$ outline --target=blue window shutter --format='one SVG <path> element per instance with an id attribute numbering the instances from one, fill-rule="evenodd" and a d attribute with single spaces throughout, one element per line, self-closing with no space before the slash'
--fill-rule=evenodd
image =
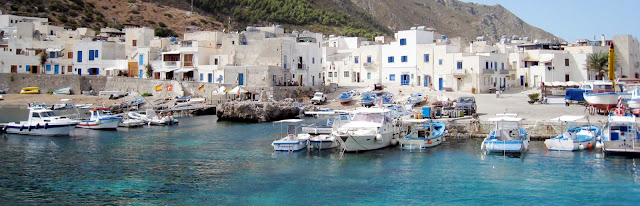
<path id="1" fill-rule="evenodd" d="M 26 65 L 26 71 L 29 72 L 30 70 L 30 65 Z"/>
<path id="2" fill-rule="evenodd" d="M 213 80 L 213 76 L 212 75 L 214 74 L 210 73 L 208 75 L 208 81 L 210 84 Z"/>
<path id="3" fill-rule="evenodd" d="M 89 50 L 89 59 L 90 61 L 94 60 L 95 54 L 94 55 L 94 50 Z"/>
<path id="4" fill-rule="evenodd" d="M 198 76 L 200 76 L 200 81 L 203 81 L 203 77 L 204 75 L 202 73 Z"/>
<path id="5" fill-rule="evenodd" d="M 50 52 L 49 54 L 49 58 L 55 58 L 55 52 Z"/>
<path id="6" fill-rule="evenodd" d="M 98 51 L 100 50 L 95 50 L 95 58 L 98 58 L 99 56 Z"/>
<path id="7" fill-rule="evenodd" d="M 442 65 L 443 61 L 442 59 L 439 59 L 439 65 Z"/>
<path id="8" fill-rule="evenodd" d="M 395 74 L 390 74 L 389 77 L 390 82 L 391 81 L 395 81 Z"/>
<path id="9" fill-rule="evenodd" d="M 78 51 L 77 54 L 77 62 L 82 62 L 82 51 Z"/>
<path id="10" fill-rule="evenodd" d="M 457 62 L 457 69 L 462 69 L 462 62 Z"/>
<path id="11" fill-rule="evenodd" d="M 367 63 L 371 63 L 371 56 L 368 56 L 367 59 Z"/>
<path id="12" fill-rule="evenodd" d="M 359 61 L 358 57 L 355 57 L 354 60 L 355 60 L 354 63 L 359 63 Z"/>
<path id="13" fill-rule="evenodd" d="M 489 63 L 487 62 L 485 62 L 485 69 L 489 69 Z"/>
<path id="14" fill-rule="evenodd" d="M 144 65 L 144 55 L 139 55 L 139 65 Z"/>
<path id="15" fill-rule="evenodd" d="M 504 70 L 504 63 L 501 63 L 501 69 Z"/>
<path id="16" fill-rule="evenodd" d="M 424 62 L 429 62 L 429 54 L 424 54 Z"/>
<path id="17" fill-rule="evenodd" d="M 51 71 L 51 65 L 45 65 L 45 70 L 47 71 Z"/>

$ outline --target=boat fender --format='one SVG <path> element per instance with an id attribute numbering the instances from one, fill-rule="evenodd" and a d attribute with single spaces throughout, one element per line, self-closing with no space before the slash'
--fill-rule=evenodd
<path id="1" fill-rule="evenodd" d="M 396 138 L 392 138 L 391 140 L 391 144 L 394 145 L 396 145 L 398 142 Z"/>
<path id="2" fill-rule="evenodd" d="M 22 125 L 21 124 L 20 131 L 23 131 L 24 130 L 24 126 Z"/>
<path id="3" fill-rule="evenodd" d="M 587 148 L 591 149 L 592 147 L 593 149 L 593 144 L 592 143 L 588 143 L 587 146 Z"/>
<path id="4" fill-rule="evenodd" d="M 430 140 L 429 139 L 427 143 L 429 144 L 432 144 L 432 141 Z"/>
<path id="5" fill-rule="evenodd" d="M 6 131 L 7 129 L 7 125 L 5 125 L 4 127 L 3 125 L 2 131 Z"/>
<path id="6" fill-rule="evenodd" d="M 379 142 L 382 141 L 382 135 L 381 134 L 377 134 L 375 137 L 375 140 Z"/>
<path id="7" fill-rule="evenodd" d="M 601 136 L 598 135 L 596 138 L 597 141 L 600 141 L 601 140 Z"/>
<path id="8" fill-rule="evenodd" d="M 45 123 L 44 128 L 44 129 L 48 129 L 48 125 L 49 127 L 48 123 Z"/>
<path id="9" fill-rule="evenodd" d="M 28 126 L 28 131 L 30 132 L 32 129 L 31 125 Z"/>
<path id="10" fill-rule="evenodd" d="M 584 149 L 584 145 L 582 144 L 580 144 L 579 147 L 580 150 L 583 150 Z"/>

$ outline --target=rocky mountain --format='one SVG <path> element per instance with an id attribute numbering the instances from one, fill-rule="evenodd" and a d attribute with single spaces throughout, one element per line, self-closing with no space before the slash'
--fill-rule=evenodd
<path id="1" fill-rule="evenodd" d="M 503 35 L 527 36 L 533 39 L 560 39 L 545 31 L 528 24 L 500 5 L 490 6 L 453 0 L 265 0 L 261 1 L 249 0 L 194 0 L 194 13 L 189 12 L 191 0 L 10 0 L 0 3 L 0 9 L 5 13 L 20 15 L 46 17 L 56 25 L 62 25 L 69 28 L 84 27 L 98 28 L 108 26 L 118 28 L 125 24 L 133 24 L 152 27 L 170 34 L 174 31 L 181 35 L 187 27 L 202 30 L 241 30 L 248 25 L 263 25 L 282 24 L 286 30 L 303 29 L 330 34 L 353 36 L 363 36 L 369 38 L 379 35 L 392 36 L 394 31 L 408 29 L 413 26 L 425 26 L 435 28 L 437 32 L 452 37 L 461 37 L 463 41 L 472 40 L 481 35 L 495 41 Z"/>

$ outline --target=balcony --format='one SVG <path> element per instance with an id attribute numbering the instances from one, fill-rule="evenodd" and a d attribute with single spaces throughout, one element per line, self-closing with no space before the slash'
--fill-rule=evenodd
<path id="1" fill-rule="evenodd" d="M 500 74 L 509 74 L 509 70 L 499 70 L 500 72 Z"/>
<path id="2" fill-rule="evenodd" d="M 191 61 L 185 61 L 183 65 L 185 67 L 192 67 L 193 66 L 193 62 Z"/>
<path id="3" fill-rule="evenodd" d="M 466 69 L 453 69 L 452 72 L 453 75 L 456 76 L 463 76 L 467 74 Z"/>
<path id="4" fill-rule="evenodd" d="M 374 64 L 370 62 L 365 62 L 367 63 L 363 63 L 363 66 L 369 68 L 373 68 L 374 66 Z"/>
<path id="5" fill-rule="evenodd" d="M 304 64 L 297 64 L 297 68 L 300 69 L 307 69 L 306 65 L 307 66 L 308 65 Z"/>
<path id="6" fill-rule="evenodd" d="M 163 64 L 163 66 L 177 66 L 179 61 L 164 61 Z"/>
<path id="7" fill-rule="evenodd" d="M 495 73 L 494 70 L 490 69 L 484 69 L 483 72 L 483 74 L 494 74 Z"/>

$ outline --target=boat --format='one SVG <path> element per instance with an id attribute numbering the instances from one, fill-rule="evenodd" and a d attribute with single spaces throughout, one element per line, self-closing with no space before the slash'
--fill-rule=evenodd
<path id="1" fill-rule="evenodd" d="M 3 97 L 3 95 L 0 95 L 0 100 L 4 100 Z"/>
<path id="2" fill-rule="evenodd" d="M 287 135 L 280 139 L 273 141 L 272 145 L 275 151 L 283 151 L 292 152 L 299 151 L 306 148 L 309 143 L 310 135 L 305 133 L 301 134 L 298 134 L 297 123 L 304 120 L 298 119 L 286 119 L 284 120 L 277 121 L 273 123 L 281 123 L 281 128 L 283 123 L 289 123 L 287 129 Z"/>
<path id="3" fill-rule="evenodd" d="M 384 108 L 368 108 L 362 107 L 352 111 L 351 110 L 352 117 L 349 122 L 337 128 L 332 134 L 337 137 L 338 137 L 343 150 L 347 152 L 353 152 L 380 149 L 397 143 L 397 138 L 393 135 L 399 133 L 393 122 L 398 119 L 391 118 L 391 110 Z"/>
<path id="4" fill-rule="evenodd" d="M 375 104 L 377 97 L 377 95 L 373 93 L 364 93 L 363 92 L 362 97 L 358 102 L 361 106 L 365 107 L 372 106 Z"/>
<path id="5" fill-rule="evenodd" d="M 83 120 L 79 122 L 76 126 L 80 128 L 91 129 L 100 129 L 107 130 L 111 129 L 112 130 L 117 128 L 123 117 L 119 115 L 115 115 L 111 114 L 110 108 L 96 108 L 89 110 L 91 117 L 87 120 Z"/>
<path id="6" fill-rule="evenodd" d="M 70 99 L 60 99 L 61 103 L 57 103 L 53 105 L 52 109 L 55 110 L 61 110 L 73 108 L 75 106 L 74 103 L 65 103 L 63 102 L 68 102 L 72 100 Z"/>
<path id="7" fill-rule="evenodd" d="M 87 95 L 96 96 L 98 95 L 98 92 L 92 90 L 90 91 L 81 91 L 82 96 L 83 95 Z"/>
<path id="8" fill-rule="evenodd" d="M 321 150 L 324 149 L 331 149 L 339 147 L 340 144 L 337 137 L 333 135 L 327 134 L 319 134 L 321 135 L 312 136 L 310 139 L 310 148 L 315 149 Z"/>
<path id="9" fill-rule="evenodd" d="M 54 136 L 69 135 L 71 130 L 73 129 L 78 122 L 67 117 L 57 116 L 53 114 L 53 111 L 40 106 L 33 107 L 29 107 L 29 115 L 27 121 L 13 122 L 7 123 L 3 128 L 6 133 L 15 134 L 33 135 Z"/>
<path id="10" fill-rule="evenodd" d="M 640 109 L 640 87 L 638 88 L 634 88 L 634 89 L 630 91 L 631 95 L 631 96 L 626 102 L 628 107 L 632 109 Z"/>
<path id="11" fill-rule="evenodd" d="M 26 88 L 22 88 L 20 94 L 39 94 L 39 89 L 41 88 L 37 87 L 24 87 Z"/>
<path id="12" fill-rule="evenodd" d="M 530 140 L 528 134 L 520 125 L 522 118 L 518 118 L 516 114 L 500 114 L 494 118 L 490 118 L 488 121 L 497 123 L 494 129 L 484 140 L 481 145 L 481 150 L 491 153 L 499 153 L 503 154 L 510 153 L 518 153 L 522 154 L 528 150 Z"/>
<path id="13" fill-rule="evenodd" d="M 79 109 L 89 109 L 94 107 L 94 105 L 90 103 L 86 104 L 75 104 L 74 106 Z"/>
<path id="14" fill-rule="evenodd" d="M 408 98 L 407 102 L 411 103 L 416 105 L 421 103 L 425 101 L 426 101 L 426 96 L 425 96 L 421 93 L 413 93 L 415 94 L 410 94 L 412 95 Z"/>
<path id="15" fill-rule="evenodd" d="M 408 123 L 412 126 L 409 126 L 411 132 L 407 135 L 398 139 L 401 149 L 414 150 L 419 150 L 431 148 L 439 145 L 445 141 L 444 134 L 446 130 L 446 127 L 444 123 L 437 121 L 428 120 L 420 119 L 408 119 L 403 121 L 403 123 Z"/>
<path id="16" fill-rule="evenodd" d="M 353 100 L 353 97 L 355 93 L 352 91 L 348 91 L 350 92 L 343 92 L 337 99 L 337 101 L 341 103 L 341 104 L 345 104 Z"/>
<path id="17" fill-rule="evenodd" d="M 161 113 L 156 113 L 155 110 L 151 109 L 147 109 L 143 114 L 139 112 L 136 112 L 132 111 L 128 113 L 128 117 L 133 119 L 137 119 L 141 120 L 145 122 L 145 124 L 152 125 L 174 125 L 179 123 L 179 121 L 173 117 L 171 112 L 168 112 L 166 116 Z"/>
<path id="18" fill-rule="evenodd" d="M 121 122 L 118 125 L 118 127 L 137 127 L 145 125 L 145 123 L 143 120 L 137 119 L 127 118 L 123 118 Z"/>
<path id="19" fill-rule="evenodd" d="M 191 98 L 186 101 L 180 101 L 175 103 L 174 107 L 181 107 L 190 106 L 196 104 L 202 103 L 206 100 L 203 98 Z"/>
<path id="20" fill-rule="evenodd" d="M 600 130 L 597 126 L 593 125 L 588 125 L 576 126 L 576 121 L 587 117 L 581 116 L 564 115 L 552 119 L 549 121 L 556 122 L 562 122 L 566 124 L 567 130 L 558 136 L 544 141 L 545 146 L 550 150 L 555 151 L 572 151 L 590 149 L 594 148 L 596 139 L 600 137 Z"/>
<path id="21" fill-rule="evenodd" d="M 640 134 L 638 131 L 636 123 L 636 117 L 630 114 L 627 114 L 617 108 L 616 112 L 610 114 L 607 123 L 603 126 L 601 137 L 602 149 L 605 154 L 612 155 L 628 155 L 635 156 L 640 155 Z"/>
<path id="22" fill-rule="evenodd" d="M 618 103 L 618 99 L 620 95 L 619 93 L 614 92 L 592 93 L 586 93 L 586 91 L 583 95 L 585 100 L 589 105 L 602 110 L 610 110 L 613 108 L 615 108 Z"/>
<path id="23" fill-rule="evenodd" d="M 63 88 L 53 91 L 53 94 L 59 94 L 70 95 L 71 93 L 71 87 L 65 87 L 67 88 Z"/>
<path id="24" fill-rule="evenodd" d="M 393 93 L 386 93 L 381 96 L 381 97 L 383 101 L 383 104 L 390 104 L 392 103 L 395 96 Z"/>

